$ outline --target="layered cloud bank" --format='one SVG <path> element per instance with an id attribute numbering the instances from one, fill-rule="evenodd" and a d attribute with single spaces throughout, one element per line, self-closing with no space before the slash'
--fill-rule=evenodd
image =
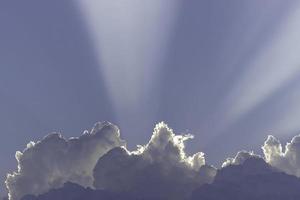
<path id="1" fill-rule="evenodd" d="M 228 168 L 236 170 L 240 170 L 239 166 L 247 166 L 246 175 L 255 175 L 264 172 L 277 172 L 281 171 L 294 176 L 300 177 L 300 136 L 294 137 L 291 142 L 286 145 L 284 150 L 278 140 L 272 136 L 269 136 L 262 147 L 264 155 L 260 156 L 250 152 L 244 151 L 238 152 L 235 158 L 228 158 L 219 170 L 205 163 L 204 153 L 200 152 L 190 155 L 186 155 L 184 142 L 193 137 L 189 135 L 177 135 L 164 123 L 157 124 L 150 140 L 146 145 L 139 145 L 135 151 L 129 151 L 126 147 L 126 143 L 121 139 L 118 127 L 108 122 L 96 123 L 92 131 L 85 131 L 80 137 L 67 139 L 56 133 L 48 135 L 39 142 L 30 142 L 23 152 L 17 152 L 18 170 L 7 176 L 6 184 L 9 192 L 9 200 L 19 200 L 26 195 L 39 195 L 63 187 L 65 183 L 70 182 L 80 185 L 83 189 L 88 187 L 100 191 L 109 191 L 109 194 L 128 194 L 138 199 L 164 199 L 180 200 L 189 199 L 191 195 L 203 195 L 203 191 L 198 188 L 205 184 L 216 184 L 223 173 L 227 172 L 225 183 L 236 179 L 235 171 L 230 175 Z M 199 189 L 202 193 L 194 193 Z M 254 160 L 250 166 L 249 160 Z"/>
<path id="2" fill-rule="evenodd" d="M 296 200 L 300 199 L 300 178 L 280 172 L 265 162 L 263 158 L 254 156 L 250 156 L 240 164 L 235 164 L 229 165 L 218 170 L 215 180 L 210 184 L 205 184 L 193 190 L 193 192 L 187 197 L 181 199 L 186 200 L 265 200 L 271 199 L 274 200 L 284 200 L 282 199 Z M 37 196 L 29 195 L 25 196 L 22 200 L 85 200 L 101 200 L 99 199 L 108 200 L 159 200 L 161 199 L 168 200 L 174 197 L 165 195 L 171 191 L 163 190 L 166 186 L 160 184 L 163 188 L 156 190 L 157 195 L 149 195 L 153 190 L 150 185 L 146 185 L 145 190 L 143 190 L 143 194 L 148 194 L 142 197 L 134 192 L 119 192 L 107 190 L 84 188 L 78 185 L 71 183 L 66 183 L 61 189 L 54 189 L 42 195 Z M 176 187 L 170 192 L 176 194 Z M 162 196 L 161 194 L 157 192 L 163 192 Z M 179 199 L 179 197 L 175 197 L 175 199 Z"/>
<path id="3" fill-rule="evenodd" d="M 89 132 L 85 131 L 83 135 L 78 138 L 65 139 L 59 134 L 51 134 L 47 136 L 42 140 L 36 143 L 30 142 L 24 152 L 16 152 L 16 158 L 18 162 L 18 171 L 12 173 L 7 176 L 6 184 L 9 192 L 9 196 L 11 200 L 18 200 L 25 195 L 29 194 L 38 195 L 46 192 L 53 188 L 57 188 L 62 187 L 65 182 L 73 182 L 85 187 L 105 189 L 116 191 L 132 192 L 137 186 L 142 191 L 152 185 L 154 195 L 163 194 L 154 191 L 163 188 L 167 188 L 171 192 L 165 195 L 173 194 L 174 187 L 178 188 L 176 194 L 172 199 L 178 199 L 184 197 L 194 188 L 204 183 L 211 183 L 217 170 L 210 166 L 205 165 L 204 153 L 199 152 L 191 156 L 187 156 L 184 150 L 184 141 L 191 138 L 191 135 L 175 135 L 172 130 L 165 123 L 159 123 L 155 128 L 149 143 L 144 146 L 138 146 L 137 150 L 132 152 L 127 150 L 125 142 L 121 140 L 119 130 L 116 126 L 107 122 L 103 123 L 97 123 L 93 129 Z"/>
<path id="4" fill-rule="evenodd" d="M 300 185 L 300 179 L 298 178 L 279 171 L 265 162 L 263 158 L 255 156 L 249 156 L 244 161 L 239 164 L 234 164 L 221 168 L 218 172 L 213 183 L 202 186 L 195 190 L 193 192 L 188 200 L 283 200 L 287 199 L 292 200 L 296 200 L 300 199 L 300 193 L 299 189 Z"/>

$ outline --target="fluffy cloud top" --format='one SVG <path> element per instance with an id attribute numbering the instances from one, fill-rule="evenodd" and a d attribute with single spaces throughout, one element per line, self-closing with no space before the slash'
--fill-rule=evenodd
<path id="1" fill-rule="evenodd" d="M 236 156 L 233 158 L 227 158 L 225 162 L 222 165 L 222 167 L 226 167 L 230 165 L 241 165 L 247 160 L 250 158 L 261 158 L 260 156 L 255 154 L 252 152 L 245 151 L 242 151 L 238 152 Z"/>
<path id="2" fill-rule="evenodd" d="M 63 138 L 62 135 L 54 133 L 47 136 L 37 143 L 32 142 L 28 143 L 26 149 L 22 152 L 16 152 L 16 157 L 18 164 L 18 170 L 7 176 L 6 184 L 9 192 L 9 196 L 11 200 L 18 200 L 23 196 L 27 194 L 41 194 L 49 190 L 49 189 L 61 187 L 65 182 L 70 181 L 77 183 L 83 186 L 87 186 L 92 187 L 94 182 L 93 177 L 93 170 L 99 158 L 113 148 L 119 146 L 125 145 L 124 141 L 121 140 L 119 130 L 116 126 L 108 122 L 104 122 L 102 123 L 97 123 L 90 132 L 86 131 L 80 137 L 67 139 Z"/>
<path id="3" fill-rule="evenodd" d="M 264 144 L 262 148 L 265 156 L 266 161 L 273 166 L 287 173 L 287 174 L 294 175 L 298 177 L 300 177 L 300 136 L 298 135 L 293 138 L 290 143 L 286 143 L 285 150 L 283 150 L 282 146 L 279 140 L 278 140 L 273 136 L 268 136 L 268 137 Z"/>
<path id="4" fill-rule="evenodd" d="M 294 175 L 295 176 L 300 177 L 300 135 L 293 137 L 291 141 L 285 145 L 285 148 L 283 149 L 282 145 L 278 139 L 271 135 L 270 134 L 262 147 L 263 152 L 265 161 L 273 167 L 290 175 Z M 244 161 L 250 158 L 261 158 L 261 156 L 257 155 L 252 152 L 242 151 L 237 153 L 236 158 L 229 158 L 223 163 L 222 168 L 231 165 L 240 165 L 244 163 Z"/>
<path id="5" fill-rule="evenodd" d="M 62 187 L 67 182 L 72 182 L 85 187 L 89 187 L 118 194 L 129 194 L 141 199 L 150 199 L 163 200 L 167 199 L 178 200 L 188 199 L 194 190 L 205 183 L 211 183 L 217 180 L 216 173 L 219 178 L 226 174 L 224 181 L 236 181 L 236 172 L 250 174 L 254 176 L 262 172 L 277 172 L 277 169 L 300 178 L 300 136 L 294 137 L 291 142 L 287 144 L 283 150 L 281 143 L 274 136 L 269 136 L 263 146 L 264 157 L 257 155 L 252 152 L 241 151 L 233 158 L 229 158 L 223 163 L 222 168 L 218 170 L 206 164 L 204 154 L 200 152 L 190 156 L 185 153 L 185 146 L 184 142 L 193 137 L 189 135 L 177 135 L 164 123 L 157 124 L 150 140 L 146 145 L 139 145 L 135 151 L 128 151 L 125 143 L 120 137 L 120 131 L 116 126 L 108 122 L 97 123 L 90 132 L 86 131 L 78 138 L 65 139 L 59 134 L 50 134 L 37 143 L 32 142 L 28 143 L 24 151 L 15 153 L 18 164 L 18 170 L 7 176 L 6 184 L 9 191 L 10 200 L 20 200 L 23 196 L 28 194 L 37 195 L 42 194 L 53 189 Z M 225 170 L 231 168 L 239 171 Z M 247 168 L 239 166 L 248 166 Z"/>
<path id="6" fill-rule="evenodd" d="M 155 128 L 149 143 L 143 146 L 139 145 L 137 150 L 131 152 L 126 149 L 125 142 L 120 139 L 120 133 L 118 128 L 114 125 L 105 121 L 104 123 L 97 123 L 93 129 L 89 132 L 85 131 L 83 135 L 78 138 L 65 139 L 59 134 L 50 134 L 40 141 L 36 143 L 30 142 L 24 151 L 16 153 L 16 158 L 18 162 L 18 170 L 7 176 L 6 184 L 9 191 L 9 196 L 11 200 L 18 200 L 26 194 L 38 195 L 49 191 L 50 189 L 62 187 L 65 182 L 73 182 L 85 187 L 93 187 L 115 191 L 130 191 L 134 190 L 142 194 L 148 190 L 147 194 L 159 194 L 156 190 L 163 189 L 170 192 L 165 192 L 167 198 L 177 199 L 186 195 L 194 188 L 204 183 L 208 183 L 212 182 L 217 170 L 210 166 L 205 165 L 204 153 L 199 152 L 191 156 L 186 156 L 184 142 L 193 137 L 190 135 L 175 135 L 172 130 L 165 123 L 159 123 Z M 139 191 L 135 189 L 139 187 Z"/>
<path id="7" fill-rule="evenodd" d="M 172 130 L 164 123 L 159 123 L 155 128 L 149 143 L 144 146 L 139 146 L 139 150 L 131 152 L 124 148 L 116 148 L 110 151 L 99 160 L 94 170 L 95 184 L 95 188 L 100 189 L 105 189 L 117 192 L 127 192 L 141 199 L 186 199 L 194 189 L 205 183 L 211 183 L 216 173 L 216 169 L 210 166 L 205 165 L 204 153 L 199 152 L 191 156 L 187 156 L 184 150 L 184 141 L 192 137 L 189 135 L 183 136 L 174 134 Z"/>

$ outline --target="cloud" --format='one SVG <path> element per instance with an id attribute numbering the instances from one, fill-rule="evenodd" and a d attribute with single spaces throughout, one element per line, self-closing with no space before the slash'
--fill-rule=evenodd
<path id="1" fill-rule="evenodd" d="M 27 194 L 31 194 L 35 195 L 44 193 L 50 189 L 61 187 L 65 182 L 70 181 L 77 183 L 83 186 L 87 186 L 92 187 L 93 183 L 93 170 L 99 158 L 114 147 L 125 145 L 125 142 L 120 139 L 119 129 L 114 125 L 108 122 L 104 122 L 100 123 L 97 123 L 90 132 L 86 131 L 80 137 L 76 138 L 65 139 L 62 135 L 55 133 L 47 136 L 37 143 L 31 142 L 27 144 L 27 146 L 23 152 L 16 152 L 16 157 L 18 164 L 18 170 L 7 176 L 6 185 L 9 192 L 9 196 L 11 200 L 18 200 L 23 196 Z"/>
<path id="2" fill-rule="evenodd" d="M 278 139 L 271 135 L 269 135 L 264 143 L 262 147 L 264 158 L 265 161 L 273 167 L 277 169 L 290 175 L 294 175 L 295 176 L 300 177 L 300 135 L 293 137 L 291 141 L 285 145 L 285 148 L 283 149 L 282 145 Z M 252 152 L 241 151 L 233 158 L 227 158 L 226 161 L 221 166 L 224 167 L 231 165 L 241 165 L 246 160 L 252 157 L 261 158 L 261 156 L 257 155 Z"/>
<path id="3" fill-rule="evenodd" d="M 57 189 L 53 189 L 41 195 L 36 196 L 34 195 L 28 195 L 24 196 L 21 200 L 122 200 L 140 200 L 135 197 L 129 194 L 125 193 L 115 193 L 110 191 L 104 190 L 97 190 L 89 188 L 85 188 L 77 184 L 71 183 L 72 182 L 68 182 L 63 185 L 63 187 Z"/>
<path id="4" fill-rule="evenodd" d="M 266 161 L 271 165 L 287 173 L 288 174 L 300 177 L 300 135 L 293 137 L 290 143 L 287 143 L 284 151 L 280 142 L 280 141 L 273 136 L 269 135 L 262 148 L 265 156 Z"/>
<path id="5" fill-rule="evenodd" d="M 191 156 L 187 156 L 184 150 L 185 146 L 184 141 L 193 137 L 190 135 L 175 135 L 172 130 L 165 123 L 159 123 L 155 128 L 152 136 L 148 144 L 139 147 L 136 151 L 131 152 L 123 147 L 118 147 L 111 150 L 107 154 L 100 158 L 94 170 L 94 175 L 95 181 L 94 186 L 98 189 L 104 189 L 117 192 L 128 192 L 142 199 L 184 199 L 197 187 L 205 183 L 211 183 L 216 173 L 216 169 L 211 166 L 205 165 L 204 153 L 199 152 Z"/>
<path id="6" fill-rule="evenodd" d="M 179 188 L 181 193 L 183 188 L 187 188 L 191 185 L 178 186 L 162 179 L 153 178 L 150 173 L 143 173 L 146 171 L 137 171 L 135 174 L 142 172 L 142 177 L 146 177 L 133 190 L 125 192 L 120 192 L 109 190 L 84 188 L 76 184 L 71 183 L 67 183 L 61 188 L 57 189 L 53 189 L 42 195 L 37 196 L 29 195 L 25 196 L 22 200 L 83 200 L 97 200 L 101 199 L 118 200 L 164 200 L 169 199 L 192 200 L 230 200 L 234 199 L 253 200 L 263 200 L 270 199 L 274 200 L 291 199 L 300 199 L 300 193 L 299 189 L 300 185 L 300 179 L 294 176 L 279 172 L 272 167 L 261 157 L 245 153 L 238 153 L 239 156 L 246 159 L 238 164 L 231 164 L 218 170 L 218 171 L 213 183 L 201 185 L 194 189 L 188 197 L 177 196 Z M 113 156 L 116 160 L 121 155 L 129 155 L 125 148 L 116 148 L 103 157 L 105 157 L 109 154 L 108 159 Z M 119 171 L 123 171 L 135 161 L 136 157 L 132 157 L 125 165 L 122 159 L 118 161 L 121 166 L 116 166 Z M 157 186 L 149 184 L 152 180 L 158 180 L 163 182 L 156 182 Z M 172 191 L 166 190 L 166 182 L 173 189 Z M 129 182 L 132 178 L 132 172 L 127 177 Z M 136 191 L 140 191 L 143 195 L 142 196 Z M 122 188 L 126 188 L 126 185 L 122 185 Z M 141 179 L 139 176 L 136 181 Z M 140 189 L 146 188 L 145 191 Z M 177 174 L 179 177 L 181 174 Z"/>
<path id="7" fill-rule="evenodd" d="M 288 175 L 285 173 L 280 172 L 266 162 L 262 157 L 246 152 L 242 152 L 237 154 L 236 158 L 241 158 L 239 162 L 228 165 L 218 170 L 217 174 L 213 183 L 204 185 L 194 190 L 189 200 L 234 200 L 263 200 L 270 199 L 274 200 L 293 199 L 300 199 L 300 193 L 299 189 L 300 185 L 300 179 L 294 176 Z M 236 159 L 237 162 L 240 159 Z"/>
<path id="8" fill-rule="evenodd" d="M 7 176 L 6 184 L 9 191 L 9 196 L 11 200 L 18 200 L 25 195 L 29 194 L 34 195 L 42 194 L 52 189 L 61 188 L 65 182 L 73 182 L 85 187 L 97 188 L 123 192 L 134 191 L 139 195 L 146 194 L 149 196 L 164 198 L 180 199 L 185 196 L 194 188 L 204 183 L 211 183 L 216 173 L 216 168 L 206 165 L 204 154 L 200 152 L 190 156 L 186 155 L 184 142 L 194 137 L 191 135 L 175 135 L 172 130 L 164 123 L 157 124 L 150 140 L 146 145 L 139 145 L 135 151 L 130 151 L 126 149 L 125 143 L 120 137 L 120 130 L 114 125 L 107 122 L 102 123 L 97 123 L 93 129 L 89 132 L 85 131 L 81 137 L 66 139 L 59 134 L 54 133 L 47 136 L 37 143 L 32 142 L 28 143 L 24 151 L 16 153 L 16 158 L 18 162 L 18 170 Z"/>
<path id="9" fill-rule="evenodd" d="M 25 195 L 39 195 L 61 187 L 68 182 L 76 183 L 81 186 L 111 192 L 115 194 L 129 194 L 140 199 L 150 199 L 163 200 L 167 199 L 178 200 L 188 199 L 195 189 L 203 185 L 214 183 L 223 177 L 224 181 L 235 181 L 243 175 L 248 176 L 249 174 L 255 176 L 262 173 L 282 171 L 290 175 L 300 177 L 300 136 L 296 136 L 283 149 L 281 143 L 273 136 L 269 136 L 262 146 L 264 157 L 251 152 L 243 151 L 238 152 L 234 158 L 229 158 L 223 163 L 222 168 L 218 169 L 206 164 L 204 153 L 200 152 L 188 156 L 185 150 L 185 141 L 191 139 L 193 135 L 177 135 L 163 122 L 157 124 L 148 143 L 144 145 L 138 145 L 136 150 L 130 152 L 126 147 L 126 143 L 121 139 L 118 127 L 108 122 L 96 124 L 90 132 L 86 131 L 80 137 L 67 139 L 56 133 L 47 136 L 37 143 L 32 142 L 28 143 L 24 151 L 15 153 L 18 164 L 18 170 L 7 176 L 6 184 L 9 191 L 10 200 L 19 200 Z M 241 173 L 238 177 L 234 173 Z"/>
<path id="10" fill-rule="evenodd" d="M 243 151 L 239 151 L 235 157 L 233 158 L 227 158 L 225 162 L 224 163 L 223 161 L 222 168 L 226 167 L 230 165 L 242 165 L 244 162 L 250 158 L 261 158 L 260 156 L 253 153 L 254 152 Z"/>

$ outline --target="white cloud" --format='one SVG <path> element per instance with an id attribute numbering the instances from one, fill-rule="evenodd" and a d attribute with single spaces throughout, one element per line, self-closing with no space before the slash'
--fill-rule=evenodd
<path id="1" fill-rule="evenodd" d="M 205 183 L 212 183 L 217 173 L 217 169 L 206 164 L 204 153 L 200 152 L 188 156 L 185 151 L 185 141 L 192 138 L 192 135 L 177 135 L 163 122 L 157 124 L 149 142 L 145 145 L 139 145 L 135 151 L 130 151 L 126 149 L 125 143 L 120 137 L 119 129 L 111 123 L 106 122 L 97 124 L 90 132 L 85 131 L 83 135 L 77 138 L 64 139 L 60 134 L 50 134 L 37 143 L 32 142 L 28 143 L 24 151 L 15 153 L 18 164 L 18 170 L 8 175 L 6 182 L 11 200 L 18 200 L 27 193 L 35 195 L 44 193 L 54 188 L 59 188 L 66 182 L 73 182 L 86 187 L 92 187 L 117 192 L 128 192 L 140 198 L 144 196 L 151 199 L 184 199 L 190 195 L 193 190 Z M 300 136 L 296 136 L 283 149 L 281 144 L 274 136 L 268 136 L 263 146 L 264 158 L 251 152 L 241 151 L 233 158 L 228 158 L 221 167 L 232 165 L 243 165 L 250 158 L 260 158 L 255 160 L 260 161 L 262 167 L 253 164 L 250 172 L 254 174 L 263 168 L 265 161 L 271 166 L 292 175 L 300 177 Z"/>
<path id="2" fill-rule="evenodd" d="M 9 191 L 9 196 L 11 200 L 18 200 L 23 196 L 27 194 L 41 194 L 49 190 L 49 189 L 61 187 L 66 181 L 71 181 L 79 184 L 83 186 L 88 186 L 92 187 L 93 183 L 93 169 L 99 158 L 114 147 L 125 145 L 124 141 L 121 140 L 119 130 L 116 126 L 108 122 L 101 123 L 97 123 L 90 132 L 86 131 L 80 137 L 76 138 L 65 139 L 59 134 L 50 134 L 37 143 L 31 142 L 27 144 L 27 146 L 23 152 L 16 152 L 16 157 L 18 164 L 18 170 L 7 176 L 6 184 Z"/>
<path id="3" fill-rule="evenodd" d="M 141 198 L 146 197 L 149 199 L 183 199 L 189 195 L 192 190 L 204 183 L 208 183 L 212 182 L 217 170 L 210 166 L 205 165 L 205 161 L 204 154 L 200 152 L 188 157 L 184 150 L 185 146 L 184 141 L 193 137 L 189 135 L 175 135 L 171 129 L 164 123 L 159 123 L 155 128 L 149 143 L 144 146 L 139 146 L 139 150 L 131 152 L 124 148 L 115 148 L 99 159 L 94 171 L 95 183 L 95 188 L 102 189 L 106 189 L 118 192 L 129 192 Z"/>
<path id="4" fill-rule="evenodd" d="M 265 156 L 266 161 L 271 165 L 287 173 L 287 174 L 294 175 L 298 177 L 300 177 L 300 135 L 298 135 L 293 138 L 290 143 L 286 143 L 285 150 L 283 150 L 282 146 L 279 140 L 278 140 L 273 136 L 268 136 L 268 137 L 264 144 L 262 148 Z"/>
<path id="5" fill-rule="evenodd" d="M 253 153 L 254 152 L 243 151 L 239 151 L 235 157 L 233 158 L 227 158 L 225 162 L 223 162 L 222 167 L 226 167 L 230 165 L 241 165 L 248 159 L 253 157 L 256 158 L 261 158 L 260 156 Z"/>
<path id="6" fill-rule="evenodd" d="M 293 137 L 291 141 L 285 145 L 285 148 L 282 147 L 282 145 L 278 139 L 271 135 L 269 135 L 263 145 L 262 148 L 264 156 L 264 160 L 273 167 L 288 174 L 300 177 L 300 135 Z M 261 156 L 257 155 L 252 152 L 241 151 L 237 153 L 236 158 L 229 158 L 223 163 L 222 167 L 225 167 L 229 165 L 240 165 L 244 163 L 244 161 L 251 157 L 261 158 Z"/>

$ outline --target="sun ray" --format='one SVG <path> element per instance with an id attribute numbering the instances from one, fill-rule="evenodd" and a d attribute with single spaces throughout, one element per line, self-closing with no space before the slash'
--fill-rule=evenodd
<path id="1" fill-rule="evenodd" d="M 93 0 L 87 1 L 78 1 L 81 11 L 87 22 L 97 54 L 99 58 L 100 72 L 103 76 L 106 82 L 107 89 L 110 93 L 115 108 L 119 115 L 147 108 L 138 105 L 146 99 L 150 93 L 152 98 L 155 98 L 151 91 L 155 85 L 156 79 L 163 57 L 165 53 L 168 39 L 168 35 L 172 30 L 173 22 L 176 15 L 176 9 L 177 1 L 165 0 L 167 1 L 153 0 L 149 1 L 131 0 L 99 1 Z"/>

